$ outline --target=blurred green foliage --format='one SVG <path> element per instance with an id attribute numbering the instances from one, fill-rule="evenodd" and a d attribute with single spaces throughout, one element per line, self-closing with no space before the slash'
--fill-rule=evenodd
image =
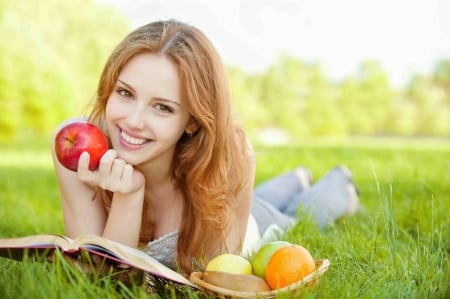
<path id="1" fill-rule="evenodd" d="M 388 75 L 377 61 L 364 61 L 354 75 L 337 82 L 331 82 L 323 72 L 319 64 L 308 64 L 289 56 L 283 56 L 263 73 L 251 74 L 232 67 L 228 68 L 235 107 L 242 123 L 252 135 L 262 128 L 278 128 L 294 137 L 303 136 L 355 135 L 450 136 L 450 59 L 439 62 L 432 74 L 417 74 L 408 85 L 400 89 L 391 86 Z M 79 0 L 65 1 L 51 0 L 35 1 L 31 0 L 13 1 L 0 0 L 0 35 L 3 41 L 0 45 L 0 139 L 22 134 L 48 134 L 65 118 L 82 114 L 94 98 L 96 86 L 102 67 L 113 48 L 131 29 L 126 19 L 111 6 L 100 5 L 92 0 Z"/>
<path id="2" fill-rule="evenodd" d="M 129 25 L 123 16 L 111 7 L 99 5 L 90 0 L 76 0 L 66 1 L 52 0 L 36 1 L 30 0 L 12 1 L 0 0 L 0 35 L 2 39 L 0 46 L 0 137 L 5 137 L 24 132 L 39 133 L 49 133 L 62 120 L 71 116 L 80 115 L 94 97 L 96 85 L 104 62 L 118 41 L 122 39 L 129 30 Z"/>
<path id="3" fill-rule="evenodd" d="M 262 128 L 276 128 L 284 130 L 294 136 L 345 136 L 349 135 L 402 136 L 450 136 L 450 59 L 439 61 L 431 75 L 417 74 L 403 88 L 393 87 L 387 74 L 378 61 L 363 61 L 354 75 L 337 82 L 329 81 L 318 64 L 307 64 L 288 56 L 282 56 L 277 63 L 273 64 L 265 73 L 249 75 L 236 68 L 230 69 L 230 77 L 235 104 L 245 126 L 250 130 Z"/>

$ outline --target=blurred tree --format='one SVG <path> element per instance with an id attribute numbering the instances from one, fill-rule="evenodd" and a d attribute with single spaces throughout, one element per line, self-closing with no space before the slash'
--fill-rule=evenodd
<path id="1" fill-rule="evenodd" d="M 439 62 L 438 63 L 436 67 L 434 72 L 433 79 L 436 85 L 443 89 L 445 93 L 445 100 L 447 105 L 450 105 L 450 57 L 449 59 L 443 60 Z"/>
<path id="2" fill-rule="evenodd" d="M 439 106 L 440 122 L 438 130 L 432 133 L 439 133 L 439 135 L 450 136 L 450 59 L 446 59 L 439 62 L 436 67 L 434 74 L 433 79 L 437 88 L 441 90 L 441 98 Z"/>
<path id="3" fill-rule="evenodd" d="M 264 123 L 267 116 L 267 109 L 258 101 L 260 75 L 256 74 L 250 75 L 237 68 L 229 68 L 228 71 L 230 79 L 230 88 L 234 107 L 241 123 L 248 131 L 259 127 Z"/>
<path id="4" fill-rule="evenodd" d="M 248 125 L 247 129 L 273 127 L 288 130 L 294 130 L 304 123 L 300 120 L 301 112 L 304 107 L 304 85 L 303 85 L 306 67 L 301 63 L 287 56 L 283 56 L 264 73 L 249 75 L 242 72 L 236 69 L 230 69 L 229 73 L 234 103 L 244 123 Z"/>
<path id="5" fill-rule="evenodd" d="M 264 126 L 272 126 L 284 128 L 289 127 L 290 120 L 298 114 L 298 110 L 294 105 L 293 94 L 294 82 L 293 82 L 295 74 L 289 66 L 289 62 L 284 57 L 278 61 L 278 63 L 271 66 L 262 78 L 258 96 L 261 104 L 267 108 L 268 113 Z"/>
<path id="6" fill-rule="evenodd" d="M 382 134 L 389 131 L 389 125 L 390 113 L 394 98 L 394 94 L 390 86 L 389 79 L 386 73 L 378 62 L 374 61 L 367 61 L 362 63 L 356 77 L 345 80 L 341 87 L 340 106 L 344 117 L 347 121 L 347 131 L 352 134 Z"/>
<path id="7" fill-rule="evenodd" d="M 412 81 L 407 92 L 407 96 L 409 97 L 411 102 L 415 105 L 417 112 L 415 116 L 415 121 L 417 124 L 415 134 L 422 135 L 431 135 L 435 134 L 440 135 L 450 135 L 450 117 L 448 99 L 445 90 L 430 77 L 422 76 L 417 75 Z"/>
<path id="8" fill-rule="evenodd" d="M 98 78 L 102 67 L 113 47 L 129 30 L 129 26 L 123 17 L 111 7 L 101 6 L 89 0 L 75 0 L 69 1 L 47 0 L 39 1 L 26 0 L 22 1 L 1 1 L 0 34 L 4 42 L 0 43 L 0 107 L 2 114 L 0 121 L 0 137 L 26 131 L 48 133 L 64 118 L 82 114 L 85 106 L 93 99 Z"/>
<path id="9" fill-rule="evenodd" d="M 308 125 L 309 131 L 302 134 L 311 135 L 341 135 L 346 133 L 346 127 L 343 120 L 338 101 L 337 102 L 339 89 L 326 80 L 319 66 L 316 66 L 310 69 L 310 74 L 309 78 L 305 83 L 308 89 L 308 92 L 306 96 L 306 103 L 302 118 Z"/>

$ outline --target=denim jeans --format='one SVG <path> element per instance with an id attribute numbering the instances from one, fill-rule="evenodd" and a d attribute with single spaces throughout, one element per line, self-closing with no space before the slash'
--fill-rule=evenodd
<path id="1" fill-rule="evenodd" d="M 324 226 L 331 221 L 333 221 L 342 216 L 346 211 L 351 200 L 348 186 L 352 179 L 341 167 L 335 167 L 323 177 L 310 187 L 304 189 L 294 171 L 285 173 L 260 184 L 255 188 L 254 193 L 252 207 L 252 214 L 256 221 L 262 235 L 269 225 L 274 224 L 278 225 L 281 229 L 296 222 L 303 212 L 309 213 L 319 226 Z"/>

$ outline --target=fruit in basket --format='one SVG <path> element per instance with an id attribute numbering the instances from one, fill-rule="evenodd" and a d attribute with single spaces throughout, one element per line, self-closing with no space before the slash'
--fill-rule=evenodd
<path id="1" fill-rule="evenodd" d="M 206 266 L 205 271 L 220 271 L 229 273 L 240 274 L 252 274 L 252 266 L 250 262 L 245 258 L 239 255 L 229 253 L 225 253 L 217 256 L 210 260 Z"/>
<path id="2" fill-rule="evenodd" d="M 108 149 L 108 143 L 106 138 L 102 131 L 99 128 L 92 124 L 84 121 L 75 121 L 69 123 L 60 129 L 56 135 L 54 143 L 55 153 L 60 163 L 65 167 L 73 171 L 77 171 L 79 157 L 84 151 L 88 152 L 90 157 L 89 168 L 91 170 L 97 169 L 99 164 L 100 159 Z"/>
<path id="3" fill-rule="evenodd" d="M 264 279 L 254 275 L 229 273 L 220 271 L 205 271 L 203 274 L 203 280 L 208 283 L 213 285 L 219 287 L 235 291 L 252 292 L 261 292 L 270 291 L 270 288 Z"/>
<path id="4" fill-rule="evenodd" d="M 273 241 L 265 244 L 260 247 L 253 257 L 251 262 L 254 274 L 264 279 L 265 279 L 265 273 L 267 265 L 271 257 L 276 250 L 284 246 L 290 245 L 291 243 L 284 241 Z"/>
<path id="5" fill-rule="evenodd" d="M 291 245 L 285 246 L 278 249 L 274 252 L 269 261 L 266 268 L 266 281 L 272 290 L 281 288 L 291 284 L 300 280 L 311 273 L 315 270 L 315 262 L 308 250 L 299 245 L 293 244 Z"/>

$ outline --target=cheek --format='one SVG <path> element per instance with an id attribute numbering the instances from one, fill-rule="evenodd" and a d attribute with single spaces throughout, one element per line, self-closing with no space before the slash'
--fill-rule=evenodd
<path id="1" fill-rule="evenodd" d="M 112 109 L 112 104 L 113 106 L 111 99 L 112 98 L 109 98 L 106 104 L 105 110 L 105 114 L 106 120 L 108 120 L 110 115 L 111 115 Z"/>
<path id="2" fill-rule="evenodd" d="M 114 119 L 114 110 L 111 104 L 110 105 L 111 101 L 108 100 L 108 101 L 105 108 L 105 121 L 107 129 L 108 132 L 110 136 L 113 136 L 111 129 L 113 127 L 112 123 L 112 119 Z"/>
<path id="3" fill-rule="evenodd" d="M 158 132 L 159 137 L 161 140 L 164 139 L 171 142 L 176 142 L 180 139 L 183 134 L 185 130 L 185 126 L 179 121 L 181 120 L 172 120 L 168 121 L 163 121 L 153 122 L 152 127 L 154 130 L 154 132 Z"/>
<path id="4" fill-rule="evenodd" d="M 118 101 L 114 99 L 115 98 L 111 96 L 108 100 L 105 111 L 105 117 L 107 122 L 119 117 L 120 117 L 124 114 L 125 110 L 121 106 Z"/>

